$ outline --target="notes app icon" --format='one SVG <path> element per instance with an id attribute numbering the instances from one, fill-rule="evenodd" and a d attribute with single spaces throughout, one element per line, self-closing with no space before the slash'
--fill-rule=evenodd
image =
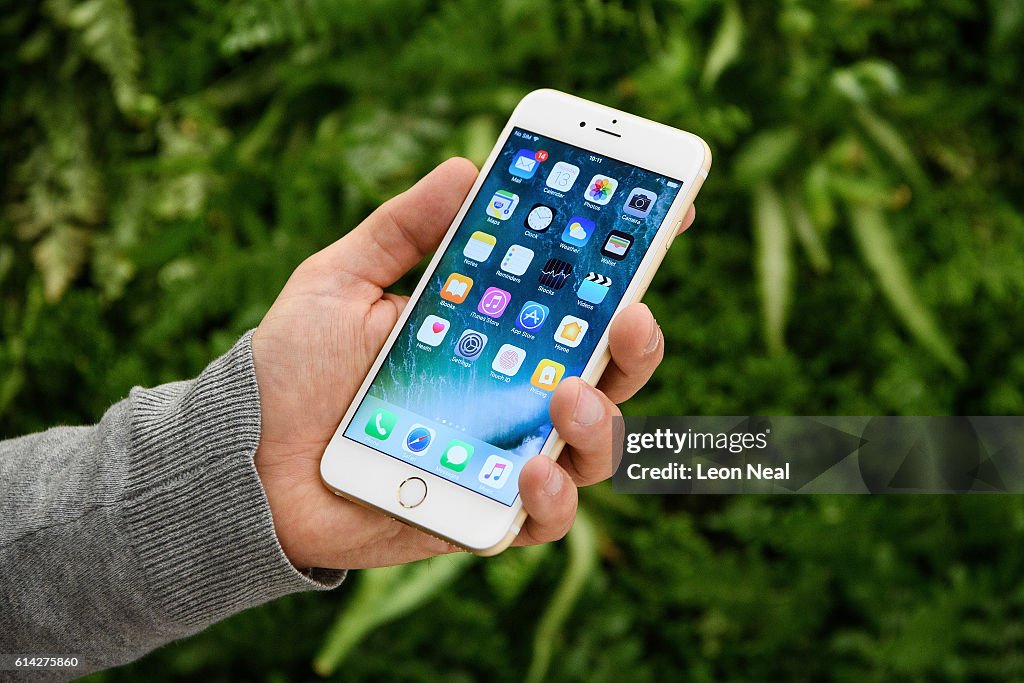
<path id="1" fill-rule="evenodd" d="M 465 257 L 478 262 L 484 262 L 489 258 L 496 244 L 496 239 L 493 235 L 480 231 L 476 231 L 471 236 L 464 249 L 463 254 Z"/>
<path id="2" fill-rule="evenodd" d="M 483 484 L 495 489 L 501 489 L 512 478 L 513 464 L 510 460 L 504 458 L 497 455 L 490 455 L 485 462 L 478 476 L 478 481 Z"/>

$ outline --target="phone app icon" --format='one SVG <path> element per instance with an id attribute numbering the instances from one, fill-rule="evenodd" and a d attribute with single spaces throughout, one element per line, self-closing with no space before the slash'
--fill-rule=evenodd
<path id="1" fill-rule="evenodd" d="M 589 240 L 595 228 L 595 224 L 593 220 L 578 216 L 573 216 L 565 227 L 561 237 L 562 241 L 574 246 L 581 247 L 585 245 Z"/>
<path id="2" fill-rule="evenodd" d="M 554 337 L 555 341 L 569 347 L 578 347 L 582 341 L 589 327 L 589 323 L 585 320 L 571 315 L 564 316 L 556 330 Z"/>
<path id="3" fill-rule="evenodd" d="M 464 302 L 473 284 L 473 279 L 461 274 L 452 272 L 448 277 L 441 291 L 440 296 L 444 299 L 460 305 Z"/>
<path id="4" fill-rule="evenodd" d="M 519 196 L 506 190 L 498 190 L 492 197 L 486 209 L 487 215 L 503 221 L 509 219 L 513 213 L 519 202 Z"/>
<path id="5" fill-rule="evenodd" d="M 413 424 L 407 433 L 403 445 L 404 450 L 415 455 L 421 455 L 426 452 L 436 435 L 435 430 L 420 424 Z"/>
<path id="6" fill-rule="evenodd" d="M 492 235 L 481 231 L 477 231 L 472 234 L 463 251 L 465 257 L 478 262 L 484 262 L 489 258 L 496 244 L 496 238 Z"/>
<path id="7" fill-rule="evenodd" d="M 623 260 L 628 253 L 633 243 L 634 239 L 632 235 L 624 232 L 612 230 L 601 250 L 601 254 L 607 257 L 617 260 Z"/>
<path id="8" fill-rule="evenodd" d="M 542 359 L 536 368 L 531 378 L 531 384 L 536 387 L 545 391 L 550 392 L 554 390 L 564 374 L 565 370 L 565 366 L 549 359 Z"/>
<path id="9" fill-rule="evenodd" d="M 386 440 L 391 434 L 397 422 L 397 415 L 389 411 L 382 409 L 377 409 L 370 417 L 364 428 L 365 433 L 371 437 L 380 440 Z"/>
<path id="10" fill-rule="evenodd" d="M 538 203 L 533 206 L 527 215 L 524 221 L 524 227 L 536 232 L 542 232 L 546 231 L 553 221 L 557 211 L 552 207 Z"/>
<path id="11" fill-rule="evenodd" d="M 541 328 L 549 313 L 549 308 L 542 304 L 532 301 L 527 301 L 522 308 L 516 320 L 516 327 L 528 332 L 533 332 Z"/>
<path id="12" fill-rule="evenodd" d="M 527 149 L 520 149 L 517 153 L 509 167 L 509 173 L 515 176 L 528 180 L 534 176 L 540 163 L 536 153 Z"/>
<path id="13" fill-rule="evenodd" d="M 450 322 L 436 315 L 428 315 L 420 327 L 417 334 L 417 340 L 425 344 L 436 347 L 441 344 L 450 327 Z"/>
<path id="14" fill-rule="evenodd" d="M 608 293 L 612 282 L 610 278 L 593 272 L 589 272 L 581 283 L 577 291 L 577 296 L 583 300 L 595 304 L 599 304 L 604 300 Z"/>
<path id="15" fill-rule="evenodd" d="M 570 263 L 556 259 L 549 259 L 545 264 L 542 270 L 539 278 L 540 284 L 555 290 L 560 290 L 572 272 L 572 266 Z"/>
<path id="16" fill-rule="evenodd" d="M 514 244 L 507 251 L 501 263 L 501 270 L 514 275 L 520 276 L 524 274 L 528 268 L 534 257 L 534 251 L 522 245 Z"/>
<path id="17" fill-rule="evenodd" d="M 457 355 L 467 360 L 471 361 L 477 359 L 481 354 L 489 338 L 484 334 L 473 330 L 467 329 L 462 334 L 456 344 L 455 349 Z"/>
<path id="18" fill-rule="evenodd" d="M 513 464 L 510 460 L 496 455 L 490 455 L 485 462 L 478 476 L 478 481 L 495 489 L 500 489 L 512 478 Z"/>
<path id="19" fill-rule="evenodd" d="M 623 208 L 623 213 L 640 218 L 645 218 L 651 211 L 658 197 L 656 193 L 640 188 L 633 188 L 628 196 Z"/>
<path id="20" fill-rule="evenodd" d="M 492 363 L 492 369 L 507 376 L 513 376 L 518 373 L 526 357 L 526 352 L 525 350 L 510 344 L 504 344 L 499 349 Z"/>
<path id="21" fill-rule="evenodd" d="M 598 174 L 593 177 L 584 193 L 585 199 L 593 203 L 600 205 L 605 205 L 609 203 L 618 185 L 618 181 L 608 176 Z"/>
<path id="22" fill-rule="evenodd" d="M 462 472 L 466 467 L 474 451 L 473 445 L 453 438 L 449 443 L 441 459 L 440 464 L 445 467 L 456 472 Z"/>
<path id="23" fill-rule="evenodd" d="M 501 318 L 511 299 L 511 295 L 509 292 L 496 287 L 489 287 L 485 292 L 480 301 L 477 310 L 485 315 L 495 318 Z"/>
<path id="24" fill-rule="evenodd" d="M 570 190 L 579 175 L 580 169 L 576 166 L 563 161 L 558 161 L 554 166 L 548 176 L 546 182 L 548 187 L 560 192 L 566 192 Z"/>

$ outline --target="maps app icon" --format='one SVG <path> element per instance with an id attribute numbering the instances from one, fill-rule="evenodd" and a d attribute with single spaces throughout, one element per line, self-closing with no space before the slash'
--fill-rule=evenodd
<path id="1" fill-rule="evenodd" d="M 515 210 L 519 201 L 519 196 L 505 190 L 498 190 L 492 197 L 486 209 L 487 215 L 500 220 L 508 220 Z"/>

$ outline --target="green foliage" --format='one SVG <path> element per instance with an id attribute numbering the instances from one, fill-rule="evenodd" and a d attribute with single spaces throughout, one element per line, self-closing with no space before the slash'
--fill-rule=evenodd
<path id="1" fill-rule="evenodd" d="M 716 155 L 693 231 L 678 241 L 646 298 L 662 322 L 669 354 L 652 383 L 625 408 L 637 414 L 1019 414 L 1024 412 L 1024 124 L 1024 100 L 1019 95 L 1024 17 L 1019 0 L 854 2 L 670 0 L 564 1 L 235 0 L 146 3 L 130 0 L 48 0 L 42 3 L 6 3 L 0 23 L 0 155 L 0 431 L 6 436 L 96 419 L 135 384 L 152 385 L 193 375 L 259 320 L 295 265 L 450 154 L 482 161 L 517 98 L 536 87 L 556 87 L 699 133 Z M 97 680 L 193 678 L 267 680 L 305 679 L 338 614 L 350 651 L 335 675 L 347 680 L 524 679 L 534 658 L 538 624 L 547 624 L 550 680 L 1023 679 L 1024 595 L 1020 588 L 1024 507 L 1012 498 L 625 499 L 601 487 L 585 493 L 600 552 L 557 620 L 543 617 L 570 566 L 564 546 L 472 563 L 422 609 L 360 627 L 363 576 L 335 594 L 296 596 L 239 616 Z"/>

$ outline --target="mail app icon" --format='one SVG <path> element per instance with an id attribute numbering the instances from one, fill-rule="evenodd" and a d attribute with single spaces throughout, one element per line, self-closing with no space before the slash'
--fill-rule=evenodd
<path id="1" fill-rule="evenodd" d="M 536 172 L 538 165 L 538 160 L 535 152 L 526 149 L 522 149 L 518 151 L 509 168 L 509 173 L 513 175 L 527 180 L 532 178 Z"/>

